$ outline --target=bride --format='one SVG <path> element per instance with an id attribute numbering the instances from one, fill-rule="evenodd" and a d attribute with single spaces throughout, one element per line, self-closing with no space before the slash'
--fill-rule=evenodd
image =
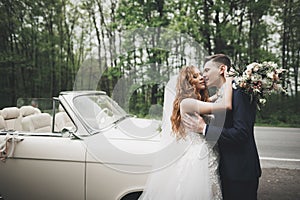
<path id="1" fill-rule="evenodd" d="M 222 199 L 221 187 L 218 170 L 218 165 L 219 159 L 217 147 L 207 143 L 202 135 L 187 130 L 181 123 L 181 116 L 185 114 L 192 114 L 196 112 L 204 116 L 208 120 L 213 115 L 208 115 L 215 111 L 224 111 L 231 108 L 232 94 L 232 85 L 231 87 L 232 78 L 227 78 L 225 90 L 226 94 L 223 99 L 213 102 L 216 98 L 209 98 L 208 91 L 203 78 L 199 70 L 193 66 L 188 66 L 181 69 L 180 73 L 177 79 L 175 99 L 173 105 L 170 102 L 172 95 L 165 94 L 165 99 L 164 110 L 168 110 L 168 105 L 172 105 L 172 110 L 169 114 L 164 115 L 163 121 L 171 120 L 171 123 L 164 123 L 162 129 L 163 137 L 167 137 L 168 131 L 170 131 L 178 144 L 177 151 L 183 144 L 187 144 L 180 157 L 169 165 L 154 172 L 149 177 L 146 186 L 139 200 L 210 200 L 212 199 L 217 200 Z M 170 159 L 166 157 L 159 159 Z"/>

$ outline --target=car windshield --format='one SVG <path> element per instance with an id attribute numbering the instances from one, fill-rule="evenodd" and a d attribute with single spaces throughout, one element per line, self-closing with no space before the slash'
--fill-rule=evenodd
<path id="1" fill-rule="evenodd" d="M 101 94 L 94 94 L 92 95 L 83 95 L 75 97 L 73 100 L 74 105 L 80 116 L 85 122 L 88 126 L 96 130 L 100 130 L 110 126 L 114 123 L 121 120 L 128 116 L 128 114 L 114 101 L 109 97 L 107 95 Z"/>

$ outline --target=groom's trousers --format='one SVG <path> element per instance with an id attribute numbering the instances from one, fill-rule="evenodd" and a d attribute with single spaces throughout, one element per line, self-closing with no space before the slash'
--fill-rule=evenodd
<path id="1" fill-rule="evenodd" d="M 226 180 L 222 180 L 222 187 L 223 199 L 226 200 L 257 200 L 257 192 L 259 181 L 258 177 L 257 180 L 245 181 L 238 181 Z"/>

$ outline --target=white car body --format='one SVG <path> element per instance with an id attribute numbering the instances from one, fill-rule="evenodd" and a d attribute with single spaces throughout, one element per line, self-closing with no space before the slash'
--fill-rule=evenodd
<path id="1" fill-rule="evenodd" d="M 107 123 L 98 129 L 94 124 L 95 120 L 84 116 L 85 108 L 80 105 L 84 102 L 84 98 L 76 103 L 75 99 L 81 96 L 105 96 L 105 99 L 110 99 L 103 92 L 87 91 L 80 92 L 62 92 L 56 100 L 64 109 L 72 121 L 73 127 L 72 131 L 55 131 L 56 127 L 55 116 L 52 125 L 52 132 L 33 132 L 21 130 L 15 132 L 3 130 L 0 134 L 0 143 L 6 144 L 6 152 L 3 150 L 2 159 L 0 162 L 0 199 L 18 200 L 22 199 L 35 200 L 64 200 L 68 199 L 77 200 L 91 200 L 95 199 L 106 200 L 123 199 L 121 200 L 137 199 L 145 184 L 151 168 L 151 164 L 152 160 L 146 156 L 144 160 L 140 161 L 135 159 L 136 156 L 148 155 L 155 151 L 158 147 L 159 139 L 158 129 L 160 125 L 160 121 L 144 119 L 139 119 L 126 116 L 118 116 L 118 118 L 110 119 L 114 123 Z M 137 130 L 146 130 L 154 137 L 133 137 L 127 134 Z M 97 140 L 96 151 L 90 150 L 89 145 L 94 139 Z M 11 157 L 7 157 L 7 152 L 13 150 Z M 98 123 L 104 121 L 108 119 L 99 119 Z M 132 127 L 132 124 L 136 124 L 137 128 Z M 15 139 L 7 140 L 8 136 Z M 16 139 L 23 139 L 17 143 Z M 96 113 L 98 108 L 92 111 Z M 121 155 L 133 155 L 127 157 Z"/>

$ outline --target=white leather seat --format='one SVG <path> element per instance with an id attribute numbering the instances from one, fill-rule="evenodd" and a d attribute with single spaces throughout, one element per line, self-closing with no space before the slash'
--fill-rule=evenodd
<path id="1" fill-rule="evenodd" d="M 56 112 L 55 119 L 55 124 L 57 128 L 57 131 L 60 132 L 65 128 L 71 129 L 75 128 L 75 127 L 72 121 L 69 117 L 66 112 L 58 112 L 57 114 Z"/>
<path id="2" fill-rule="evenodd" d="M 20 112 L 23 118 L 24 117 L 25 117 L 30 115 L 42 113 L 41 112 L 39 109 L 32 106 L 23 106 L 20 108 Z"/>
<path id="3" fill-rule="evenodd" d="M 52 118 L 50 114 L 46 113 L 38 113 L 40 114 L 36 114 L 25 117 L 22 120 L 22 127 L 23 131 L 36 132 L 51 132 L 51 130 Z"/>
<path id="4" fill-rule="evenodd" d="M 6 129 L 10 130 L 14 130 L 21 131 L 22 129 L 21 123 L 21 119 L 20 110 L 16 107 L 6 107 L 8 108 L 4 108 L 1 112 L 1 114 L 4 119 L 6 127 Z"/>
<path id="5" fill-rule="evenodd" d="M 7 129 L 5 121 L 3 117 L 3 116 L 0 115 L 0 130 L 4 130 Z"/>

